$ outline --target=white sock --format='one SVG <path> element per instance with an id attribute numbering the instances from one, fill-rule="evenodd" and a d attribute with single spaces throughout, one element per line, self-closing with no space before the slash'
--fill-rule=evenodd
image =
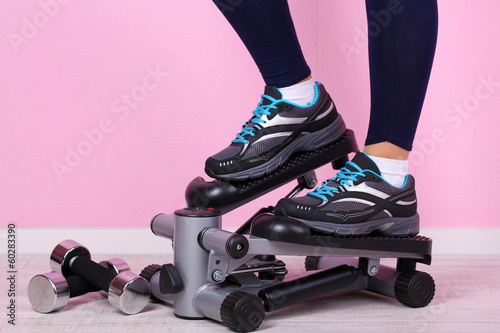
<path id="1" fill-rule="evenodd" d="M 306 106 L 310 104 L 314 101 L 315 97 L 315 82 L 312 78 L 304 82 L 293 85 L 288 87 L 278 88 L 282 95 L 282 99 L 296 104 L 302 106 Z"/>
<path id="2" fill-rule="evenodd" d="M 372 156 L 368 155 L 375 163 L 378 167 L 381 173 L 381 177 L 383 178 L 392 185 L 396 187 L 401 187 L 403 184 L 408 173 L 408 160 L 399 160 L 377 157 Z"/>

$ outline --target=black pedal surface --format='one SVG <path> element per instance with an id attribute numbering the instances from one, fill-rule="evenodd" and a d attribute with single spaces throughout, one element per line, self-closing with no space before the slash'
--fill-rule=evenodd
<path id="1" fill-rule="evenodd" d="M 405 237 L 392 237 L 371 235 L 363 236 L 343 236 L 321 235 L 312 235 L 302 243 L 305 245 L 338 248 L 362 250 L 375 250 L 385 252 L 390 252 L 399 253 L 397 252 L 412 253 L 426 255 L 430 255 L 432 248 L 432 239 L 420 235 Z"/>
<path id="2" fill-rule="evenodd" d="M 305 174 L 322 166 L 344 157 L 350 153 L 359 151 L 357 145 L 353 130 L 346 130 L 342 138 L 329 145 L 314 151 L 297 153 L 291 156 L 287 163 L 280 167 L 275 171 L 260 178 L 243 181 L 224 181 L 218 180 L 206 181 L 201 177 L 197 177 L 187 186 L 185 195 L 188 207 L 201 207 L 217 209 L 223 213 L 226 213 L 277 188 L 289 182 L 297 179 Z"/>
<path id="3" fill-rule="evenodd" d="M 310 229 L 303 223 L 298 220 L 286 217 L 274 215 L 269 213 L 264 213 L 254 219 L 251 228 L 250 235 L 271 240 L 303 245 L 320 247 L 324 248 L 357 250 L 362 251 L 368 251 L 389 252 L 394 254 L 394 257 L 398 257 L 398 253 L 415 254 L 415 259 L 421 259 L 421 263 L 430 264 L 432 248 L 432 239 L 420 235 L 405 237 L 393 237 L 372 235 L 360 236 L 342 236 L 328 235 L 317 232 Z"/>

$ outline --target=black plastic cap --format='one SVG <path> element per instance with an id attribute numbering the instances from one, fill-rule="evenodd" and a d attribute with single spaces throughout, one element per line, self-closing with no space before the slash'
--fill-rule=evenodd
<path id="1" fill-rule="evenodd" d="M 413 272 L 404 272 L 400 274 L 396 280 L 394 292 L 396 297 L 399 302 L 409 307 L 418 308 L 427 306 L 433 299 L 435 292 L 435 284 L 433 278 L 428 274 L 424 272 L 415 271 Z"/>
<path id="2" fill-rule="evenodd" d="M 248 252 L 249 248 L 249 243 L 247 239 L 247 238 L 242 235 L 238 234 L 234 234 L 233 236 L 229 237 L 226 243 L 226 251 L 229 256 L 234 259 L 240 259 L 244 257 Z"/>
<path id="3" fill-rule="evenodd" d="M 257 296 L 243 292 L 236 291 L 230 294 L 225 298 L 221 306 L 220 314 L 223 323 L 233 330 L 239 332 L 250 332 L 256 330 L 261 324 L 264 318 L 265 312 L 263 301 Z"/>

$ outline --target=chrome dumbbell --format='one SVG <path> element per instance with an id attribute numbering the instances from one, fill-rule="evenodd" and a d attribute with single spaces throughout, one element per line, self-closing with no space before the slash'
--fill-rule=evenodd
<path id="1" fill-rule="evenodd" d="M 73 275 L 67 276 L 55 271 L 37 275 L 32 278 L 28 286 L 28 297 L 34 309 L 42 313 L 49 313 L 60 309 L 66 306 L 71 298 L 83 295 L 89 292 L 99 291 L 103 296 L 107 296 L 107 292 L 101 291 L 97 287 L 90 284 L 80 276 Z M 100 265 L 106 268 L 116 275 L 122 272 L 130 270 L 128 264 L 121 259 L 117 258 L 111 259 L 99 262 Z M 90 255 L 87 251 L 79 255 Z"/>
<path id="2" fill-rule="evenodd" d="M 147 305 L 150 295 L 150 287 L 148 282 L 143 278 L 134 273 L 129 270 L 117 272 L 105 267 L 91 260 L 89 251 L 80 244 L 72 240 L 65 240 L 57 245 L 52 252 L 50 261 L 50 265 L 53 270 L 60 273 L 64 276 L 79 276 L 88 283 L 99 290 L 107 291 L 110 304 L 116 308 L 127 314 L 134 314 L 140 312 Z"/>

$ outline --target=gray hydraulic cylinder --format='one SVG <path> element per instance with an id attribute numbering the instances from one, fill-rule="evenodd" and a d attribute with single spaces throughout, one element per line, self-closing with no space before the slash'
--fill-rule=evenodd
<path id="1" fill-rule="evenodd" d="M 174 265 L 182 279 L 184 288 L 173 296 L 174 309 L 174 313 L 177 317 L 194 319 L 206 317 L 194 307 L 193 299 L 200 288 L 207 284 L 207 274 L 209 253 L 201 247 L 198 242 L 198 236 L 205 228 L 221 228 L 221 214 L 217 211 L 200 208 L 189 208 L 175 211 L 174 242 Z"/>

